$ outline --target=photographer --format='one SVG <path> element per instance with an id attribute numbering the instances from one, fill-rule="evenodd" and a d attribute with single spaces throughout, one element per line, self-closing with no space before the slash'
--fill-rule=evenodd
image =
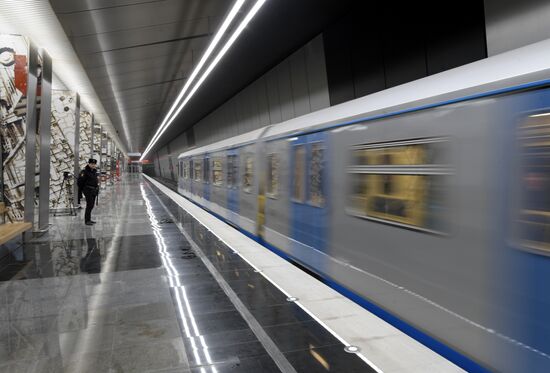
<path id="1" fill-rule="evenodd" d="M 96 223 L 91 220 L 91 212 L 94 206 L 99 190 L 99 186 L 97 172 L 96 168 L 97 166 L 97 160 L 90 158 L 87 165 L 80 173 L 77 183 L 79 188 L 83 193 L 86 199 L 85 220 L 85 225 L 92 225 Z"/>

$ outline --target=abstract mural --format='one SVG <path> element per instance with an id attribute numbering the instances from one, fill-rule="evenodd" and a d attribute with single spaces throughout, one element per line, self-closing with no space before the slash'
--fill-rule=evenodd
<path id="1" fill-rule="evenodd" d="M 92 156 L 92 127 L 93 117 L 91 113 L 84 111 L 80 111 L 79 148 L 79 168 L 81 169 L 85 168 L 89 158 Z"/>
<path id="2" fill-rule="evenodd" d="M 3 200 L 8 208 L 7 217 L 9 221 L 22 221 L 24 217 L 25 160 L 27 105 L 28 64 L 30 43 L 27 38 L 17 35 L 0 35 L 0 106 L 1 116 L 0 131 L 2 151 Z"/>
<path id="3" fill-rule="evenodd" d="M 59 209 L 64 209 L 70 207 L 70 201 L 74 198 L 73 187 L 75 180 L 73 175 L 75 162 L 76 124 L 76 117 L 78 97 L 73 91 L 55 90 L 52 93 L 51 128 L 51 154 L 50 203 L 50 208 Z"/>
<path id="4" fill-rule="evenodd" d="M 98 168 L 101 168 L 101 161 L 100 157 L 101 153 L 101 125 L 96 123 L 94 123 L 93 128 L 93 136 L 92 140 L 93 154 L 93 158 L 95 158 L 98 162 Z"/>

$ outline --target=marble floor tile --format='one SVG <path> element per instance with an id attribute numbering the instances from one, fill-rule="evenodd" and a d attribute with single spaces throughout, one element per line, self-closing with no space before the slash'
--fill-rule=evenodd
<path id="1" fill-rule="evenodd" d="M 287 352 L 299 350 L 305 350 L 312 347 L 316 348 L 334 345 L 341 346 L 341 342 L 315 321 L 307 321 L 297 323 L 273 326 L 264 329 L 269 336 L 279 348 L 281 352 Z"/>
<path id="2" fill-rule="evenodd" d="M 191 368 L 191 372 L 194 373 L 213 372 L 222 373 L 260 373 L 258 372 L 267 373 L 275 373 L 280 371 L 269 355 L 265 354 L 262 355 L 219 363 L 211 365 L 207 365 Z"/>
<path id="3" fill-rule="evenodd" d="M 136 305 L 122 306 L 117 309 L 117 323 L 121 324 L 158 319 L 175 319 L 176 313 L 173 303 L 170 299 L 166 301 Z"/>
<path id="4" fill-rule="evenodd" d="M 175 319 L 156 319 L 152 320 L 144 320 L 125 323 L 118 325 L 114 328 L 114 347 L 116 348 L 128 344 L 153 343 L 168 339 L 176 339 L 182 337 L 177 320 Z"/>
<path id="5" fill-rule="evenodd" d="M 246 306 L 278 348 L 300 373 L 324 370 L 323 360 L 330 366 L 329 371 L 357 372 L 355 362 L 347 367 L 342 345 L 298 307 L 286 301 L 286 296 L 185 211 L 142 178 L 127 178 L 114 186 L 101 191 L 99 208 L 94 209 L 95 227 L 83 225 L 82 210 L 76 217 L 64 216 L 51 217 L 52 227 L 48 232 L 28 242 L 10 257 L 12 268 L 0 276 L 0 372 L 165 372 L 191 373 L 224 372 L 255 373 L 280 371 L 258 338 L 223 289 L 175 223 L 179 223 L 195 241 L 238 299 Z"/>
<path id="6" fill-rule="evenodd" d="M 265 355 L 265 348 L 257 341 L 251 341 L 253 342 L 248 342 L 236 344 L 229 344 L 217 347 L 199 348 L 194 349 L 192 354 L 189 354 L 189 364 L 191 368 L 207 364 L 211 364 L 215 365 L 238 361 L 248 358 Z"/>
<path id="7" fill-rule="evenodd" d="M 117 370 L 112 367 L 112 357 L 113 353 L 112 349 L 86 353 L 81 355 L 75 355 L 74 358 L 69 358 L 63 359 L 63 373 L 87 373 L 110 372 L 117 372 Z"/>
<path id="8" fill-rule="evenodd" d="M 19 373 L 39 372 L 42 373 L 54 373 L 63 372 L 63 367 L 62 360 L 59 358 L 48 359 L 40 358 L 29 360 L 20 360 L 6 361 L 0 360 L 0 372 Z"/>
<path id="9" fill-rule="evenodd" d="M 299 372 L 318 373 L 335 372 L 358 373 L 375 373 L 376 371 L 364 363 L 358 356 L 345 352 L 343 346 L 331 346 L 315 348 L 312 345 L 310 349 L 291 352 L 286 353 L 285 356 L 295 369 Z"/>
<path id="10" fill-rule="evenodd" d="M 227 311 L 223 312 L 219 312 L 206 314 L 199 314 L 195 313 L 191 314 L 187 313 L 182 321 L 188 325 L 193 325 L 190 328 L 190 335 L 184 334 L 186 336 L 195 336 L 204 334 L 208 334 L 216 332 L 227 332 L 236 330 L 247 329 L 248 325 L 241 315 L 236 311 Z"/>
<path id="11" fill-rule="evenodd" d="M 187 355 L 181 338 L 174 339 L 154 343 L 133 345 L 127 345 L 113 349 L 112 360 L 110 368 L 117 372 L 127 372 L 132 373 L 145 372 L 169 368 L 184 367 L 187 369 L 188 365 Z"/>

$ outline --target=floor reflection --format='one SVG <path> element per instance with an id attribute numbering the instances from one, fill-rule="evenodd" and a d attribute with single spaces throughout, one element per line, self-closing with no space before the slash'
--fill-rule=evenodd
<path id="1" fill-rule="evenodd" d="M 141 178 L 129 178 L 102 194 L 97 227 L 88 228 L 82 225 L 81 217 L 59 217 L 49 234 L 24 245 L 12 247 L 0 268 L 0 372 L 15 372 L 198 372 L 202 373 L 243 372 L 279 372 L 277 367 L 228 297 L 175 224 L 181 224 L 205 254 L 298 372 L 369 371 L 362 362 L 344 352 L 341 343 L 294 304 L 289 304 L 282 293 L 251 268 L 210 232 L 172 201 Z"/>
<path id="2" fill-rule="evenodd" d="M 80 261 L 80 271 L 87 273 L 101 273 L 101 254 L 97 242 L 96 238 L 86 238 L 87 247 L 87 251 L 84 257 Z"/>
<path id="3" fill-rule="evenodd" d="M 0 281 L 79 275 L 85 273 L 90 274 L 106 272 L 111 272 L 160 267 L 162 263 L 160 259 L 158 243 L 153 235 L 144 235 L 140 236 L 124 236 L 100 238 L 90 237 L 63 241 L 27 243 L 12 252 L 9 256 L 4 258 L 4 265 L 0 271 Z M 103 264 L 109 256 L 111 265 L 107 267 Z M 177 243 L 169 243 L 169 245 L 177 245 Z"/>

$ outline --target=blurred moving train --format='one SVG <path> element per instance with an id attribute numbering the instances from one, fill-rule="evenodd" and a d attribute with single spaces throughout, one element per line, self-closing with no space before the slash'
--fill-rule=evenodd
<path id="1" fill-rule="evenodd" d="M 467 370 L 472 371 L 550 371 L 550 82 L 549 47 L 548 42 L 494 57 L 268 127 L 180 154 L 178 192 L 288 259 L 312 271 L 330 285 Z M 373 340 L 373 348 L 385 348 Z"/>

